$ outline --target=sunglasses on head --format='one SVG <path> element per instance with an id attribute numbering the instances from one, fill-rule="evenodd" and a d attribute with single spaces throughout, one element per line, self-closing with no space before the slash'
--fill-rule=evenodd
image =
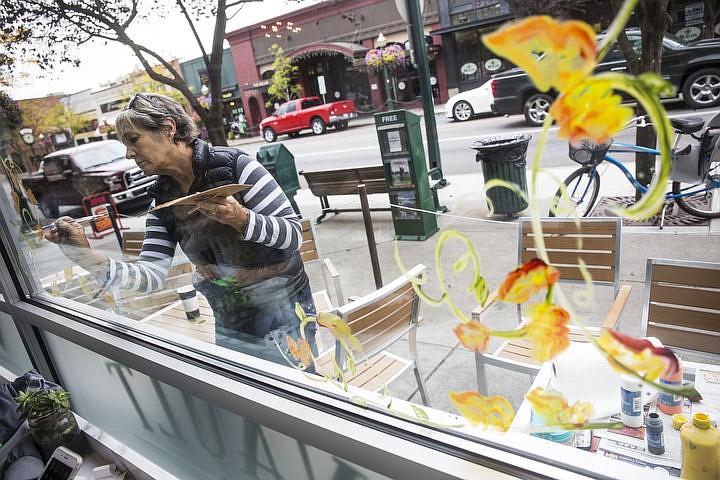
<path id="1" fill-rule="evenodd" d="M 146 101 L 152 103 L 150 98 L 145 95 L 141 93 L 137 92 L 130 99 L 127 104 L 124 110 L 128 110 L 132 109 L 135 103 L 138 98 L 141 98 Z"/>

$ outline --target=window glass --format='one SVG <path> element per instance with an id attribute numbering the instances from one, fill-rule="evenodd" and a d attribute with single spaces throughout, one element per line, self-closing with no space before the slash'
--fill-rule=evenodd
<path id="1" fill-rule="evenodd" d="M 478 86 L 481 84 L 483 79 L 489 79 L 492 75 L 514 67 L 512 63 L 505 59 L 495 54 L 486 47 L 481 39 L 483 35 L 492 31 L 492 28 L 480 28 L 459 31 L 452 34 L 454 40 L 456 45 L 457 55 L 457 59 L 458 77 L 461 82 L 469 82 L 469 85 Z"/>
<path id="2" fill-rule="evenodd" d="M 620 427 L 621 378 L 594 346 L 616 296 L 612 266 L 603 266 L 566 285 L 550 285 L 554 271 L 531 260 L 541 252 L 521 250 L 534 241 L 521 238 L 519 215 L 548 211 L 559 180 L 572 171 L 563 155 L 555 158 L 545 182 L 532 187 L 532 202 L 509 213 L 501 212 L 514 197 L 491 195 L 489 164 L 524 179 L 525 163 L 508 161 L 511 152 L 493 152 L 497 159 L 470 170 L 460 164 L 484 159 L 466 148 L 451 159 L 452 189 L 430 189 L 420 117 L 404 111 L 376 115 L 380 155 L 334 141 L 356 137 L 337 122 L 336 133 L 315 140 L 311 151 L 300 142 L 274 143 L 273 131 L 265 131 L 268 144 L 247 143 L 248 157 L 217 147 L 211 162 L 196 161 L 205 144 L 194 138 L 184 163 L 172 155 L 178 132 L 169 127 L 124 136 L 138 165 L 160 177 L 142 185 L 134 161 L 102 180 L 101 193 L 89 181 L 100 176 L 71 177 L 72 191 L 54 189 L 55 162 L 45 161 L 43 183 L 33 183 L 8 165 L 0 196 L 3 256 L 14 276 L 3 288 L 16 288 L 33 324 L 55 326 L 56 334 L 43 333 L 54 368 L 72 394 L 78 413 L 182 478 L 235 478 L 238 471 L 249 476 L 295 478 L 298 464 L 308 478 L 378 478 L 370 472 L 350 464 L 346 475 L 331 457 L 223 410 L 182 390 L 188 368 L 242 372 L 298 401 L 338 402 L 338 411 L 360 421 L 391 424 L 458 458 L 474 454 L 509 466 L 518 459 L 552 469 L 580 470 L 587 477 L 620 470 L 620 478 L 643 478 L 625 473 L 616 448 L 598 448 L 609 459 L 586 452 L 580 424 L 613 438 L 607 427 Z M 673 255 L 689 244 L 687 240 L 634 229 L 624 226 L 613 247 L 593 248 L 592 258 L 623 259 L 623 279 L 634 284 L 634 301 L 613 327 L 630 336 L 646 336 L 641 297 L 645 257 Z M 168 384 L 63 339 L 88 330 L 102 333 L 101 345 L 133 339 L 130 345 L 170 353 L 181 365 Z M 475 83 L 512 66 L 483 47 L 481 36 L 491 28 L 454 32 L 460 82 Z M 10 370 L 23 371 L 29 362 L 10 319 L 0 318 L 0 358 Z M 420 94 L 418 75 L 412 67 L 400 66 L 382 74 L 395 101 L 417 101 Z M 548 402 L 560 408 L 565 428 L 544 424 L 530 398 L 539 386 L 554 395 Z M 716 236 L 696 235 L 686 256 L 720 262 Z M 117 141 L 101 155 L 85 149 L 75 159 L 84 166 L 98 166 L 126 155 L 126 147 Z M 572 345 L 558 310 L 545 313 L 553 294 L 563 302 L 576 326 Z M 362 222 L 357 191 L 360 179 L 373 199 L 372 222 Z M 488 293 L 503 290 L 528 293 L 523 301 L 493 298 L 487 313 L 481 305 Z M 294 155 L 323 162 L 321 172 L 306 167 L 302 187 L 294 163 Z M 618 199 L 601 196 L 591 216 L 609 218 Z M 75 245 L 59 245 L 48 240 L 60 226 Z M 552 135 L 546 152 L 567 152 L 567 142 Z M 456 135 L 457 123 L 439 126 L 439 140 Z M 184 165 L 190 175 L 170 184 L 165 177 Z M 136 96 L 137 110 L 157 108 L 159 102 Z M 515 347 L 513 361 L 503 363 L 498 352 L 504 346 Z M 356 92 L 386 95 L 370 89 L 355 72 Z M 479 122 L 472 139 L 485 139 L 493 130 Z M 55 219 L 63 212 L 78 220 L 74 227 Z M 642 450 L 641 425 L 630 442 Z M 509 121 L 508 133 L 520 135 L 527 131 Z M 635 389 L 652 410 L 650 391 Z M 555 358 L 542 350 L 569 347 Z M 283 105 L 278 114 L 295 111 L 295 102 Z M 228 402 L 247 399 L 228 390 Z M 358 166 L 354 158 L 370 159 L 372 165 Z M 571 234 L 562 251 L 579 242 Z M 524 155 L 539 147 L 536 138 Z M 317 467 L 305 457 L 319 456 Z M 448 205 L 450 215 L 436 214 Z"/>
<path id="3" fill-rule="evenodd" d="M 479 31 L 474 29 L 457 32 L 453 34 L 455 41 L 458 54 L 457 57 L 457 63 L 460 69 L 460 80 L 481 79 L 483 74 L 482 67 L 477 65 L 481 63 L 482 53 L 486 50 L 482 45 Z M 474 66 L 469 69 L 469 65 Z"/>
<path id="4" fill-rule="evenodd" d="M 126 149 L 119 141 L 110 141 L 102 144 L 95 144 L 88 148 L 85 148 L 76 152 L 72 155 L 77 165 L 84 170 L 99 166 L 104 165 L 125 157 Z"/>
<path id="5" fill-rule="evenodd" d="M 10 315 L 4 312 L 0 312 L 0 365 L 18 376 L 31 369 L 32 364 L 23 345 L 23 343 L 18 331 Z"/>
<path id="6" fill-rule="evenodd" d="M 290 102 L 282 105 L 281 106 L 278 110 L 277 115 L 281 115 L 293 112 L 296 110 L 296 103 L 294 102 Z"/>
<path id="7" fill-rule="evenodd" d="M 150 377 L 47 333 L 46 338 L 64 387 L 70 392 L 73 409 L 93 425 L 106 432 L 112 432 L 113 437 L 176 477 L 188 480 L 214 478 L 287 478 L 298 479 L 331 478 L 380 480 L 388 478 L 329 454 L 270 429 L 259 425 Z"/>

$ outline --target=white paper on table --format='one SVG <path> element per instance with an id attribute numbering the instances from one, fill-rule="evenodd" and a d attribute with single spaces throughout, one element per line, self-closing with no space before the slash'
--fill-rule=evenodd
<path id="1" fill-rule="evenodd" d="M 653 478 L 657 478 L 657 476 L 663 474 L 668 477 L 680 477 L 680 468 L 657 461 L 658 456 L 647 455 L 637 456 L 621 449 L 613 450 L 607 448 L 608 446 L 607 442 L 603 443 L 606 439 L 602 439 L 598 447 L 597 453 L 606 457 L 611 458 L 630 463 L 646 468 L 654 474 Z"/>
<path id="2" fill-rule="evenodd" d="M 712 421 L 720 422 L 720 366 L 704 365 L 697 368 L 695 372 L 695 387 L 704 399 L 692 405 L 692 409 L 693 413 L 701 412 L 709 415 Z"/>
<path id="3" fill-rule="evenodd" d="M 594 409 L 593 419 L 608 417 L 620 411 L 620 393 L 621 375 L 613 370 L 601 352 L 592 343 L 585 343 L 571 342 L 570 346 L 553 359 L 552 368 L 553 374 L 548 388 L 556 389 L 563 394 L 570 404 L 577 401 L 590 402 Z M 643 404 L 647 404 L 657 392 L 648 390 L 643 392 Z"/>

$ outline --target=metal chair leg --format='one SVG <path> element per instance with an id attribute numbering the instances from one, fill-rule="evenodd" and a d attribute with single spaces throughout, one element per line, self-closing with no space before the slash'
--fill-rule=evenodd
<path id="1" fill-rule="evenodd" d="M 430 407 L 431 405 L 425 388 L 424 381 L 416 363 L 413 368 L 418 386 L 422 401 L 423 405 Z"/>
<path id="2" fill-rule="evenodd" d="M 476 373 L 477 379 L 478 388 L 478 392 L 483 395 L 487 396 L 488 392 L 488 385 L 486 373 L 486 364 L 483 358 L 482 354 L 475 352 Z"/>

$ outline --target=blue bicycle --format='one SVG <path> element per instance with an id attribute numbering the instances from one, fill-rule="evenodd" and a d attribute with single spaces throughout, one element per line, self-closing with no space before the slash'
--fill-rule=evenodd
<path id="1" fill-rule="evenodd" d="M 675 201 L 680 208 L 692 215 L 703 218 L 720 218 L 720 113 L 709 121 L 706 129 L 704 118 L 692 117 L 670 119 L 676 135 L 673 143 L 672 152 L 671 190 L 665 194 L 666 202 Z M 564 180 L 565 192 L 560 187 L 551 201 L 549 216 L 587 216 L 592 210 L 598 198 L 600 187 L 600 177 L 597 167 L 603 162 L 608 162 L 621 170 L 624 175 L 637 191 L 644 193 L 648 191 L 619 160 L 613 157 L 613 153 L 631 153 L 642 152 L 660 156 L 660 151 L 635 145 L 616 142 L 611 140 L 603 144 L 584 142 L 578 146 L 570 145 L 570 158 L 581 165 Z M 696 141 L 679 150 L 676 149 L 682 136 L 690 136 Z M 631 120 L 633 126 L 644 126 L 648 125 L 644 116 Z"/>

